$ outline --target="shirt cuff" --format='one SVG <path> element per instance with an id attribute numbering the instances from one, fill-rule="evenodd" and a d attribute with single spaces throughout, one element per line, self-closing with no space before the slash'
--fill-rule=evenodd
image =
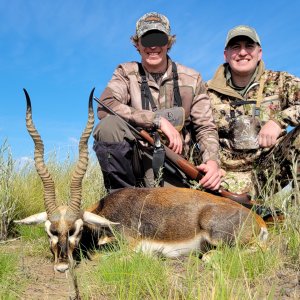
<path id="1" fill-rule="evenodd" d="M 153 121 L 153 125 L 154 129 L 160 129 L 161 123 L 161 116 L 159 114 L 155 114 Z"/>

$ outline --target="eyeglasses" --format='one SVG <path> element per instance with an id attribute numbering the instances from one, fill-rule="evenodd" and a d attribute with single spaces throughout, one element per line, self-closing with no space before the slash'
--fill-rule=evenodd
<path id="1" fill-rule="evenodd" d="M 168 35 L 160 31 L 156 30 L 151 30 L 143 35 L 141 38 L 141 42 L 142 46 L 147 47 L 153 47 L 157 46 L 159 47 L 166 46 L 168 43 Z"/>

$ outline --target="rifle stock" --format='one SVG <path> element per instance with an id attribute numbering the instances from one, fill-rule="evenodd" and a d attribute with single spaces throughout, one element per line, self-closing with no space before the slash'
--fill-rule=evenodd
<path id="1" fill-rule="evenodd" d="M 186 175 L 191 179 L 199 181 L 204 175 L 192 164 L 182 157 L 181 155 L 177 154 L 165 145 L 163 145 L 166 153 L 166 157 Z M 103 103 L 96 97 L 94 95 L 94 100 L 112 114 L 123 120 L 132 131 L 146 141 L 151 145 L 154 146 L 154 141 L 148 132 L 142 129 L 140 131 L 124 120 L 122 117 L 109 107 Z M 250 197 L 247 193 L 239 194 L 228 191 L 221 187 L 218 191 L 212 192 L 224 197 L 228 198 L 246 206 L 253 206 L 254 202 L 250 201 Z"/>
<path id="2" fill-rule="evenodd" d="M 203 174 L 191 163 L 182 157 L 181 155 L 177 154 L 165 145 L 164 146 L 167 158 L 180 169 L 183 173 L 187 175 L 190 179 L 198 181 L 202 178 L 204 174 Z M 228 198 L 237 202 L 241 204 L 249 205 L 250 206 L 255 203 L 250 201 L 250 196 L 246 193 L 240 194 L 234 193 L 224 189 L 224 188 L 220 187 L 217 193 L 224 197 Z M 147 131 L 143 130 L 137 132 L 140 136 L 150 144 L 154 146 L 154 141 Z"/>

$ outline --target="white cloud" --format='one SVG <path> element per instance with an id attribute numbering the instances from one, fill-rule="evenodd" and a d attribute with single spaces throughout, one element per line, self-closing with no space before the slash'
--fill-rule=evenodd
<path id="1" fill-rule="evenodd" d="M 79 140 L 77 138 L 73 137 L 69 137 L 68 139 L 69 143 L 70 141 L 72 145 L 69 146 L 79 145 L 77 144 L 79 144 Z"/>
<path id="2" fill-rule="evenodd" d="M 16 159 L 15 164 L 15 168 L 16 170 L 20 170 L 24 169 L 24 168 L 29 166 L 32 167 L 34 166 L 34 162 L 33 158 L 27 156 L 23 156 L 20 158 Z"/>

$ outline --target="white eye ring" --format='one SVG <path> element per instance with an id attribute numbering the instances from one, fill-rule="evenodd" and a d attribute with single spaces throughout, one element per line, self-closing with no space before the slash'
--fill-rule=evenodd
<path id="1" fill-rule="evenodd" d="M 51 224 L 51 223 L 48 219 L 45 223 L 45 230 L 48 235 L 50 242 L 51 245 L 54 246 L 58 243 L 58 236 L 52 234 L 50 230 Z"/>
<path id="2" fill-rule="evenodd" d="M 82 232 L 83 228 L 83 220 L 81 219 L 77 219 L 79 220 L 76 220 L 74 224 L 75 228 L 75 229 L 74 233 L 70 236 L 68 238 L 69 242 L 73 244 L 74 244 L 78 243 L 79 237 L 78 237 L 81 232 Z"/>

